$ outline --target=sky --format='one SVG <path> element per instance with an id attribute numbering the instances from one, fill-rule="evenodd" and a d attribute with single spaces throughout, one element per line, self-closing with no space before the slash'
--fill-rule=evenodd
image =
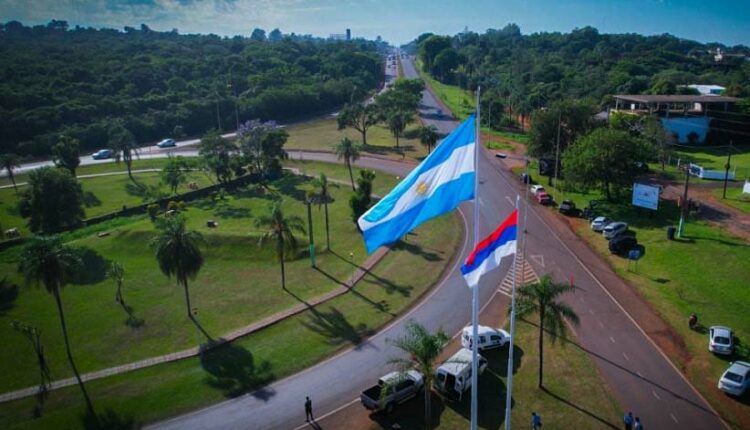
<path id="1" fill-rule="evenodd" d="M 429 0 L 0 0 L 0 22 L 17 20 L 27 24 L 45 24 L 52 19 L 67 20 L 71 26 L 78 25 L 121 29 L 125 26 L 137 27 L 144 23 L 154 30 L 167 31 L 177 28 L 181 33 L 212 33 L 226 36 L 241 35 L 248 36 L 256 26 L 268 31 L 278 27 L 284 33 L 311 34 L 324 37 L 334 33 L 340 34 L 350 27 L 353 36 L 373 39 L 379 35 L 392 44 L 399 45 L 410 41 L 423 32 L 453 35 L 465 29 L 481 33 L 490 28 L 501 28 L 509 23 L 517 23 L 524 34 L 545 31 L 567 32 L 587 25 L 595 27 L 602 33 L 670 34 L 702 42 L 720 42 L 730 46 L 739 44 L 750 45 L 750 0 Z"/>

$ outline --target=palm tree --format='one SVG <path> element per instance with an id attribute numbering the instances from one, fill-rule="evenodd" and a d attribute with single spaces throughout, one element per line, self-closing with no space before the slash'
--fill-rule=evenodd
<path id="1" fill-rule="evenodd" d="M 13 169 L 20 167 L 19 158 L 16 154 L 9 153 L 5 154 L 0 154 L 0 168 L 6 170 L 9 178 L 12 182 L 16 194 L 18 193 L 17 186 L 15 181 Z"/>
<path id="2" fill-rule="evenodd" d="M 68 360 L 81 390 L 90 414 L 94 415 L 93 406 L 76 366 L 71 351 L 60 293 L 62 289 L 73 274 L 73 272 L 81 267 L 82 262 L 72 249 L 64 245 L 58 236 L 35 236 L 23 249 L 20 261 L 19 268 L 27 283 L 37 285 L 42 284 L 48 292 L 54 296 L 57 306 Z"/>
<path id="3" fill-rule="evenodd" d="M 151 239 L 150 245 L 156 249 L 156 259 L 163 274 L 170 278 L 174 275 L 179 285 L 180 283 L 184 289 L 188 317 L 192 319 L 191 307 L 189 293 L 188 280 L 195 279 L 204 262 L 204 258 L 198 244 L 202 243 L 202 236 L 197 231 L 186 231 L 184 217 L 177 215 L 165 219 L 157 223 L 159 233 Z"/>
<path id="4" fill-rule="evenodd" d="M 109 267 L 107 270 L 107 276 L 116 282 L 117 287 L 116 294 L 116 301 L 121 304 L 124 304 L 124 299 L 123 299 L 121 290 L 124 279 L 124 273 L 125 275 L 124 267 L 120 263 L 116 262 L 111 262 Z"/>
<path id="5" fill-rule="evenodd" d="M 281 200 L 270 206 L 270 211 L 269 215 L 261 216 L 255 220 L 256 227 L 263 227 L 269 229 L 260 237 L 259 244 L 262 245 L 270 240 L 275 240 L 277 257 L 280 262 L 282 289 L 286 290 L 285 281 L 285 252 L 290 253 L 296 251 L 298 244 L 297 240 L 294 235 L 294 231 L 304 233 L 305 231 L 303 220 L 297 216 L 285 216 L 281 207 Z"/>
<path id="6" fill-rule="evenodd" d="M 351 184 L 353 190 L 356 190 L 354 182 L 351 164 L 357 160 L 360 156 L 360 146 L 355 144 L 353 141 L 346 137 L 344 137 L 339 144 L 335 145 L 334 148 L 338 160 L 343 159 L 350 175 Z"/>
<path id="7" fill-rule="evenodd" d="M 319 177 L 313 180 L 314 186 L 318 188 L 319 192 L 316 197 L 319 207 L 322 203 L 324 207 L 326 234 L 326 249 L 330 249 L 329 224 L 328 203 L 332 201 L 330 190 L 331 187 L 338 187 L 338 185 L 329 182 L 325 174 L 321 172 Z"/>
<path id="8" fill-rule="evenodd" d="M 545 331 L 552 335 L 552 342 L 559 336 L 565 340 L 567 333 L 564 318 L 576 325 L 579 325 L 579 317 L 569 306 L 555 300 L 561 295 L 575 289 L 574 285 L 569 284 L 555 283 L 549 275 L 545 275 L 537 282 L 518 289 L 517 310 L 518 317 L 523 317 L 535 313 L 539 313 L 539 367 L 538 384 L 539 388 L 543 388 L 543 335 Z"/>
<path id="9" fill-rule="evenodd" d="M 413 320 L 409 320 L 406 325 L 406 332 L 404 336 L 395 340 L 387 339 L 389 343 L 407 353 L 409 358 L 396 357 L 389 360 L 389 362 L 396 365 L 401 371 L 407 371 L 414 368 L 424 376 L 425 412 L 425 429 L 431 428 L 431 403 L 432 383 L 434 378 L 436 361 L 450 338 L 442 329 L 434 333 L 430 333 L 424 326 Z"/>
<path id="10" fill-rule="evenodd" d="M 439 136 L 436 127 L 432 125 L 424 127 L 420 128 L 420 132 L 419 133 L 420 137 L 420 141 L 423 145 L 427 147 L 429 156 L 431 148 L 435 146 Z"/>
<path id="11" fill-rule="evenodd" d="M 115 161 L 118 162 L 122 159 L 126 165 L 129 178 L 135 183 L 136 182 L 132 175 L 132 167 L 133 157 L 138 155 L 138 147 L 136 143 L 135 138 L 131 132 L 121 125 L 119 125 L 110 130 L 109 135 L 109 145 L 115 154 Z"/>

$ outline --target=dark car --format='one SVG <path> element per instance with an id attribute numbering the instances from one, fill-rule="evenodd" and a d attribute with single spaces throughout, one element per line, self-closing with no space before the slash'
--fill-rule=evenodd
<path id="1" fill-rule="evenodd" d="M 532 181 L 532 179 L 530 175 L 526 173 L 521 173 L 519 176 L 521 182 L 525 184 L 530 184 Z"/>
<path id="2" fill-rule="evenodd" d="M 560 204 L 559 208 L 559 212 L 566 215 L 572 215 L 576 213 L 576 207 L 575 203 L 569 200 L 565 200 Z"/>
<path id="3" fill-rule="evenodd" d="M 621 255 L 625 255 L 629 251 L 633 249 L 638 245 L 636 237 L 625 235 L 620 235 L 610 240 L 608 246 L 611 253 Z"/>

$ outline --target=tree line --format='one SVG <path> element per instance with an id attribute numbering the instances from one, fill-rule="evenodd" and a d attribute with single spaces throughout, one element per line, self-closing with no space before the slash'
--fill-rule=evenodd
<path id="1" fill-rule="evenodd" d="M 176 31 L 156 32 L 143 25 L 138 29 L 126 27 L 124 32 L 113 29 L 69 28 L 66 21 L 53 21 L 46 25 L 28 27 L 16 21 L 0 24 L 0 140 L 0 152 L 39 156 L 50 155 L 61 134 L 78 140 L 82 151 L 105 147 L 120 127 L 127 129 L 137 143 L 154 141 L 170 136 L 200 135 L 211 129 L 229 130 L 248 118 L 285 120 L 331 109 L 362 96 L 379 85 L 383 75 L 383 60 L 379 54 L 380 44 L 362 39 L 351 41 L 330 41 L 307 36 L 281 35 L 277 29 L 267 37 L 221 37 L 214 35 L 181 35 Z"/>

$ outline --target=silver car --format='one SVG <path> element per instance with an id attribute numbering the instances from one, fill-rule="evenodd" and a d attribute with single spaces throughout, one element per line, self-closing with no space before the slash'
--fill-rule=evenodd
<path id="1" fill-rule="evenodd" d="M 628 230 L 628 224 L 624 222 L 613 222 L 606 225 L 603 230 L 603 236 L 608 240 L 609 240 L 624 232 Z"/>
<path id="2" fill-rule="evenodd" d="M 716 354 L 729 355 L 733 352 L 733 334 L 731 328 L 722 326 L 713 326 L 709 328 L 709 341 L 708 350 Z"/>
<path id="3" fill-rule="evenodd" d="M 602 232 L 602 230 L 611 222 L 608 218 L 603 216 L 599 216 L 594 219 L 591 223 L 591 227 L 593 231 L 598 232 Z"/>
<path id="4" fill-rule="evenodd" d="M 722 391 L 735 396 L 742 396 L 750 385 L 750 363 L 739 361 L 732 363 L 728 369 L 724 373 L 721 377 L 718 383 L 718 388 Z"/>

